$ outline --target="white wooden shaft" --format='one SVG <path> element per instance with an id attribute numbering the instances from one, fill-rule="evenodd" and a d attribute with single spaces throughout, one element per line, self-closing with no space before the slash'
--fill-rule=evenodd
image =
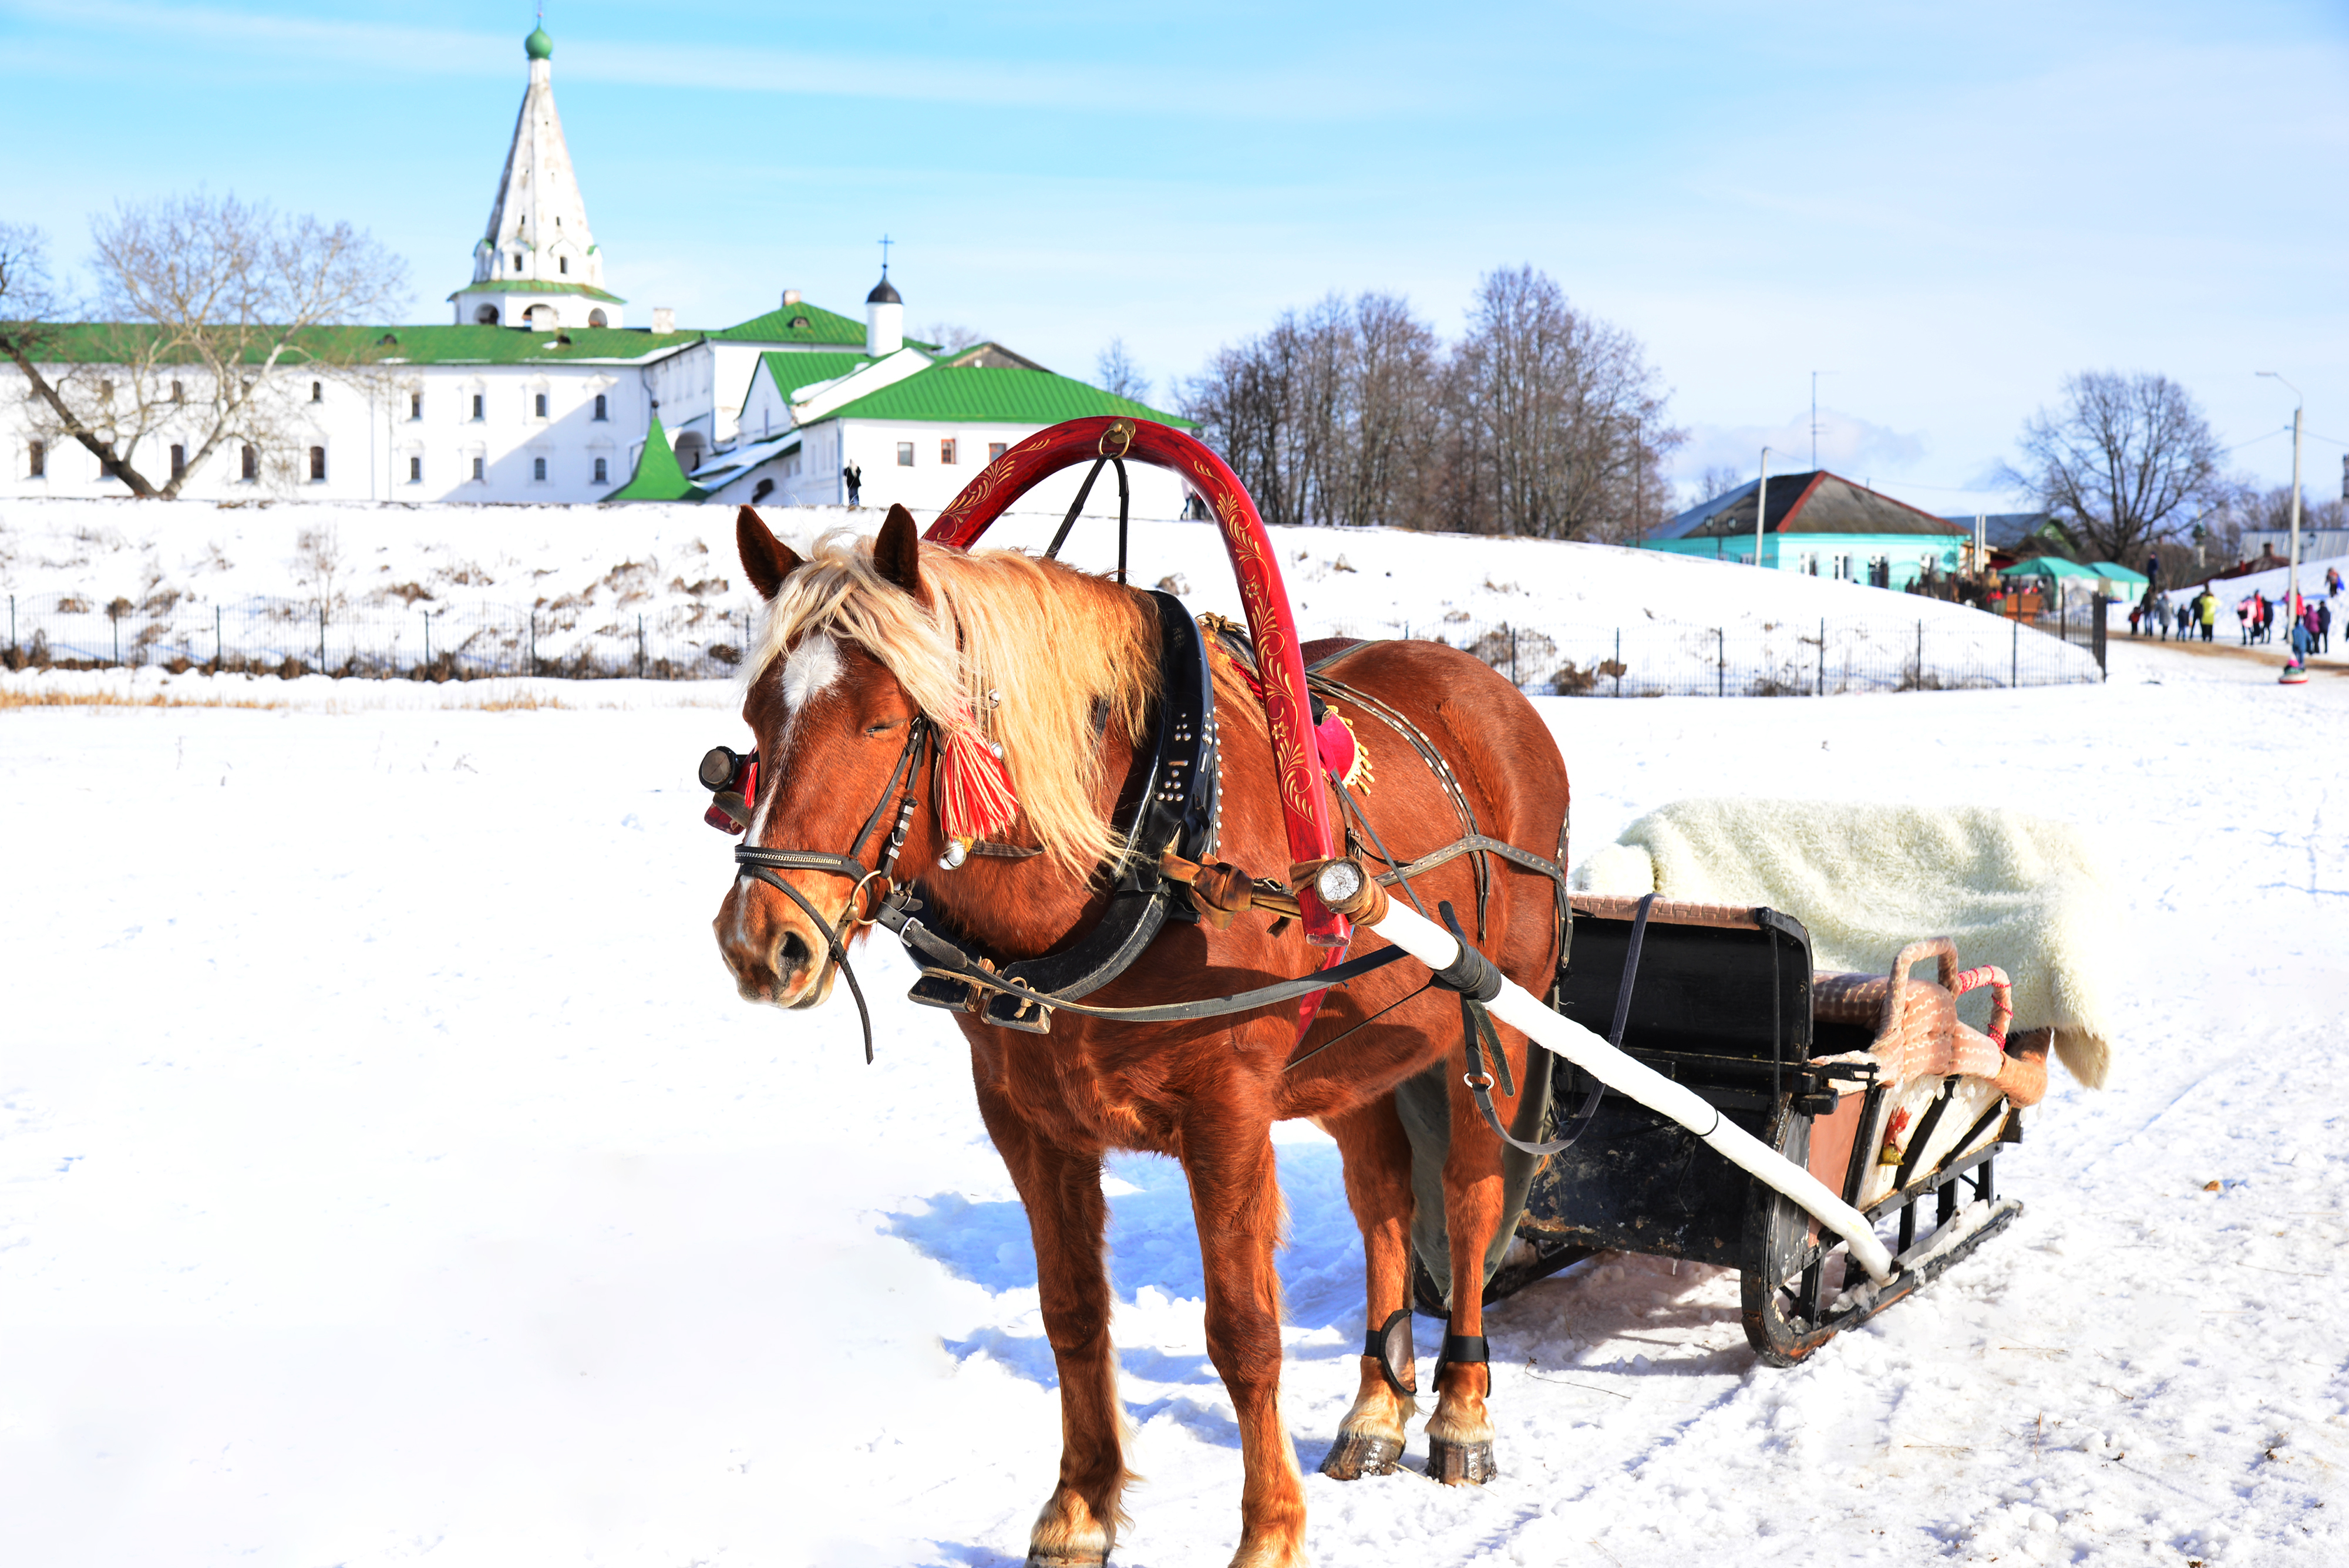
<path id="1" fill-rule="evenodd" d="M 1504 977 L 1502 992 L 1486 1005 L 1492 1013 L 1614 1089 L 1682 1125 L 1723 1156 L 1795 1202 L 1845 1241 L 1870 1278 L 1881 1284 L 1893 1275 L 1893 1260 L 1866 1218 L 1812 1175 L 1724 1117 L 1699 1096 L 1610 1045 L 1604 1038 L 1555 1012 Z M 1377 931 L 1432 968 L 1443 969 L 1459 957 L 1459 942 L 1441 927 L 1395 901 L 1376 927 Z"/>

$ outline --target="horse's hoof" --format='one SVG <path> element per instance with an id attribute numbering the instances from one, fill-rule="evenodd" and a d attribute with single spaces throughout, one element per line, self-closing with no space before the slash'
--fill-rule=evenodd
<path id="1" fill-rule="evenodd" d="M 1320 1474 L 1337 1480 L 1350 1480 L 1367 1476 L 1381 1476 L 1393 1472 L 1402 1454 L 1402 1444 L 1396 1438 L 1365 1431 L 1341 1431 L 1319 1469 Z"/>
<path id="2" fill-rule="evenodd" d="M 1431 1437 L 1429 1461 L 1425 1474 L 1446 1485 L 1482 1485 L 1498 1475 L 1492 1442 L 1488 1440 L 1462 1444 Z"/>

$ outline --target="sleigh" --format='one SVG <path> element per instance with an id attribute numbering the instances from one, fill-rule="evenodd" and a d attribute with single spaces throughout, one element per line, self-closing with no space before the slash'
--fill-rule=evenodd
<path id="1" fill-rule="evenodd" d="M 1740 1272 L 1744 1325 L 1757 1356 L 1787 1366 L 1931 1281 L 2010 1222 L 2023 1207 L 1995 1191 L 1995 1155 L 2022 1136 L 2021 1108 L 2044 1093 L 2045 1033 L 2003 1040 L 2006 978 L 1996 971 L 1961 971 L 1947 941 L 1913 943 L 1886 977 L 1815 973 L 1809 935 L 1800 922 L 1774 909 L 1658 902 L 1651 907 L 1622 1044 L 1626 1053 L 1687 1087 L 1884 1228 L 1902 1266 L 1889 1285 L 1872 1286 L 1848 1261 L 1848 1248 L 1783 1194 L 1735 1167 L 1679 1124 L 1625 1096 L 1604 1098 L 1587 1134 L 1536 1173 L 1512 1251 L 1484 1291 L 1489 1303 L 1600 1251 L 1626 1251 L 1715 1264 Z M 1638 900 L 1578 894 L 1561 1011 L 1595 1031 L 1613 1019 Z M 1987 984 L 2000 1000 L 1988 1034 L 1956 1020 L 1956 996 Z M 1552 1105 L 1579 1105 L 1591 1083 L 1561 1057 L 1553 1062 Z M 1431 1277 L 1418 1272 L 1421 1310 L 1442 1314 Z M 1940 961 L 1935 980 L 1909 975 L 1927 957 Z"/>

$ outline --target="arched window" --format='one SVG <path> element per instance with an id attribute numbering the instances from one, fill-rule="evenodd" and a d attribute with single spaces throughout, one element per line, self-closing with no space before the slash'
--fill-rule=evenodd
<path id="1" fill-rule="evenodd" d="M 323 402 L 323 382 L 315 380 L 312 382 L 310 400 L 314 403 Z"/>
<path id="2" fill-rule="evenodd" d="M 409 461 L 409 478 L 410 483 L 422 483 L 422 462 L 420 455 L 410 454 Z"/>
<path id="3" fill-rule="evenodd" d="M 546 460 L 543 457 L 537 457 L 533 459 L 533 477 L 534 482 L 543 482 L 546 478 Z"/>
<path id="4" fill-rule="evenodd" d="M 170 447 L 171 472 L 175 480 L 181 478 L 186 472 L 186 449 L 183 444 L 174 443 Z"/>
<path id="5" fill-rule="evenodd" d="M 604 421 L 607 420 L 607 399 L 605 394 L 596 394 L 594 400 L 593 410 L 593 419 L 597 421 Z"/>
<path id="6" fill-rule="evenodd" d="M 599 307 L 591 310 L 587 323 L 594 327 L 605 327 L 608 326 L 608 317 L 605 312 Z"/>
<path id="7" fill-rule="evenodd" d="M 46 476 L 46 442 L 36 440 L 28 442 L 27 450 L 28 462 L 28 478 L 42 478 Z"/>
<path id="8" fill-rule="evenodd" d="M 548 395 L 543 392 L 535 393 L 533 402 L 535 418 L 543 419 L 548 416 Z"/>
<path id="9" fill-rule="evenodd" d="M 485 459 L 481 456 L 473 456 L 471 461 L 471 477 L 474 483 L 485 482 Z"/>
<path id="10" fill-rule="evenodd" d="M 608 482 L 607 472 L 607 460 L 603 457 L 595 457 L 593 462 L 593 472 L 594 482 L 600 484 Z"/>
<path id="11" fill-rule="evenodd" d="M 500 319 L 498 308 L 492 305 L 485 304 L 477 307 L 475 317 L 476 324 L 496 326 Z"/>
<path id="12" fill-rule="evenodd" d="M 259 462 L 257 449 L 249 443 L 242 446 L 240 455 L 240 478 L 246 482 L 254 482 L 258 480 Z"/>
<path id="13" fill-rule="evenodd" d="M 484 420 L 484 395 L 477 392 L 471 396 L 471 419 L 478 421 Z"/>
<path id="14" fill-rule="evenodd" d="M 513 268 L 517 273 L 523 268 L 523 258 L 521 253 L 515 253 L 513 259 Z"/>
<path id="15" fill-rule="evenodd" d="M 324 482 L 326 477 L 326 453 L 324 446 L 312 446 L 309 450 L 309 476 L 312 482 Z"/>
<path id="16" fill-rule="evenodd" d="M 410 420 L 420 421 L 422 416 L 422 396 L 420 391 L 410 391 Z"/>
<path id="17" fill-rule="evenodd" d="M 558 269 L 561 274 L 567 275 L 568 270 L 568 256 L 558 257 Z"/>
<path id="18" fill-rule="evenodd" d="M 754 504 L 764 501 L 775 489 L 774 482 L 771 479 L 761 479 L 755 488 L 751 500 Z"/>

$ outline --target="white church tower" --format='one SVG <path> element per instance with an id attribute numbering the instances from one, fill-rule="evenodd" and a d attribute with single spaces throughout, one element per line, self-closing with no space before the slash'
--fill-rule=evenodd
<path id="1" fill-rule="evenodd" d="M 603 259 L 591 233 L 551 87 L 552 39 L 541 26 L 525 38 L 529 79 L 487 230 L 475 250 L 473 283 L 451 296 L 457 323 L 545 329 L 624 326 L 621 298 L 604 290 Z"/>

